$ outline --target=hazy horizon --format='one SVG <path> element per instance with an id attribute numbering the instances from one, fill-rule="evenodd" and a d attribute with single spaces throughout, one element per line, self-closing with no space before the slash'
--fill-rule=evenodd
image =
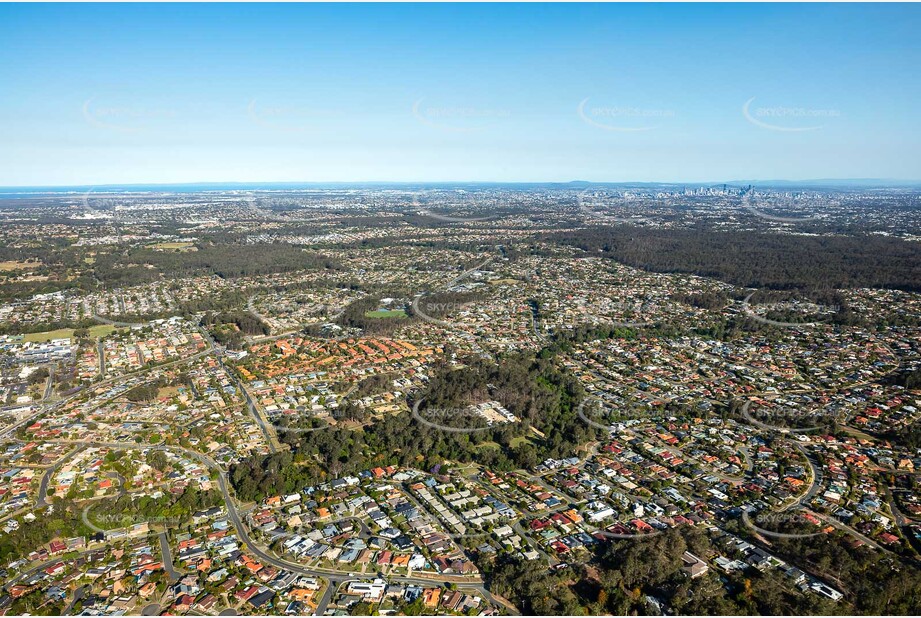
<path id="1" fill-rule="evenodd" d="M 556 187 L 581 186 L 715 186 L 724 184 L 730 186 L 757 184 L 764 186 L 782 186 L 803 187 L 807 186 L 869 188 L 903 187 L 921 185 L 921 180 L 876 178 L 813 178 L 809 179 L 744 179 L 722 180 L 672 181 L 596 181 L 580 180 L 558 181 L 489 181 L 467 180 L 435 180 L 431 181 L 411 180 L 369 181 L 218 181 L 114 183 L 58 185 L 18 185 L 0 186 L 0 194 L 14 192 L 75 192 L 81 190 L 127 190 L 139 188 L 154 189 L 207 187 L 211 190 L 269 187 L 280 189 L 343 187 L 365 188 L 382 187 L 431 186 L 537 187 L 544 186 Z"/>

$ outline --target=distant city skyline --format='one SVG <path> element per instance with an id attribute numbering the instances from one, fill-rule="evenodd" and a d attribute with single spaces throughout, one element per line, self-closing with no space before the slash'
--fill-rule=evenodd
<path id="1" fill-rule="evenodd" d="M 305 181 L 281 181 L 223 182 L 217 181 L 191 182 L 102 183 L 91 185 L 13 185 L 0 186 L 0 196 L 18 193 L 56 193 L 80 191 L 132 193 L 148 191 L 177 192 L 220 191 L 296 191 L 302 189 L 314 189 L 319 190 L 392 188 L 409 189 L 421 187 L 428 188 L 504 188 L 525 190 L 536 187 L 548 187 L 558 189 L 579 189 L 583 187 L 606 187 L 641 188 L 645 187 L 694 188 L 718 188 L 722 185 L 728 188 L 738 188 L 753 185 L 757 188 L 783 189 L 788 188 L 820 188 L 824 189 L 869 188 L 918 189 L 921 181 L 907 178 L 807 178 L 796 180 L 778 178 L 770 179 L 675 181 L 580 181 L 479 181 L 475 180 L 415 181 L 365 181 L 361 180 L 317 182 Z"/>
<path id="2" fill-rule="evenodd" d="M 876 179 L 911 183 L 921 179 L 921 122 L 915 106 L 921 87 L 913 75 L 921 60 L 921 8 L 915 5 L 421 5 L 6 5 L 0 5 L 0 187 L 31 187 L 206 183 L 440 183 L 648 182 L 700 184 L 755 178 L 794 181 Z"/>

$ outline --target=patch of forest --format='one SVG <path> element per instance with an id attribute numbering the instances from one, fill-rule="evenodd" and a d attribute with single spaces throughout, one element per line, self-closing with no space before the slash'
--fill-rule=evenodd
<path id="1" fill-rule="evenodd" d="M 172 278 L 212 274 L 225 278 L 271 274 L 310 269 L 317 270 L 338 268 L 338 264 L 329 257 L 284 244 L 201 244 L 197 245 L 197 251 L 181 252 L 165 252 L 142 247 L 131 248 L 122 254 L 117 253 L 101 254 L 94 265 L 94 272 L 97 279 L 107 285 L 123 286 L 139 284 L 158 279 L 161 274 Z"/>
<path id="2" fill-rule="evenodd" d="M 598 431 L 579 418 L 575 409 L 584 394 L 576 378 L 560 370 L 548 359 L 525 354 L 503 356 L 498 363 L 488 359 L 471 358 L 463 368 L 442 367 L 433 377 L 425 391 L 420 394 L 420 416 L 426 419 L 426 411 L 434 409 L 457 409 L 487 397 L 497 401 L 520 419 L 520 423 L 502 423 L 473 432 L 452 432 L 422 423 L 410 413 L 384 416 L 357 430 L 339 427 L 309 432 L 280 430 L 279 435 L 291 448 L 290 452 L 253 457 L 232 467 L 230 477 L 238 496 L 246 500 L 260 500 L 268 495 L 299 490 L 308 485 L 378 466 L 395 465 L 427 469 L 446 461 L 475 462 L 497 471 L 531 467 L 549 457 L 569 457 L 578 446 L 597 437 Z M 543 434 L 542 438 L 531 430 L 532 426 Z M 489 393 L 482 391 L 488 383 Z M 440 417 L 440 423 L 450 422 Z"/>
<path id="3" fill-rule="evenodd" d="M 237 350 L 244 344 L 246 336 L 264 336 L 270 333 L 269 327 L 257 317 L 247 311 L 233 310 L 220 312 L 209 312 L 201 319 L 201 324 L 207 328 L 217 343 Z"/>
<path id="4" fill-rule="evenodd" d="M 921 244 L 879 235 L 839 236 L 812 236 L 756 232 L 725 231 L 700 228 L 688 229 L 664 229 L 616 226 L 590 228 L 548 234 L 547 240 L 580 248 L 593 255 L 601 255 L 643 270 L 665 273 L 684 273 L 716 278 L 735 285 L 754 288 L 826 290 L 830 288 L 856 288 L 863 287 L 897 289 L 915 292 L 921 291 Z"/>
<path id="5" fill-rule="evenodd" d="M 729 574 L 720 573 L 713 568 L 698 578 L 689 578 L 682 570 L 682 556 L 685 550 L 702 557 L 721 552 L 699 527 L 687 527 L 642 539 L 605 541 L 596 546 L 594 555 L 586 561 L 571 562 L 567 568 L 558 571 L 536 568 L 534 563 L 505 555 L 483 569 L 491 590 L 511 600 L 526 615 L 657 615 L 657 610 L 648 599 L 653 598 L 676 615 L 916 615 L 921 591 L 921 574 L 914 566 L 899 564 L 884 555 L 865 548 L 849 548 L 844 538 L 821 536 L 782 542 L 772 552 L 780 551 L 846 591 L 846 599 L 837 604 L 810 592 L 800 593 L 779 569 L 759 570 L 753 567 Z"/>
<path id="6" fill-rule="evenodd" d="M 374 312 L 381 308 L 381 301 L 379 297 L 375 296 L 358 299 L 346 306 L 336 320 L 338 324 L 344 327 L 361 329 L 366 336 L 390 336 L 399 328 L 405 326 L 407 318 L 391 317 L 379 317 Z M 403 305 L 395 305 L 389 308 L 396 310 L 404 309 Z"/>

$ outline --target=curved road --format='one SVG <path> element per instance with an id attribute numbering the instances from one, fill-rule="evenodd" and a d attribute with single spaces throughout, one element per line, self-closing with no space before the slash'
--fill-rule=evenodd
<path id="1" fill-rule="evenodd" d="M 166 445 L 149 445 L 133 443 L 58 440 L 57 442 L 86 446 L 138 450 L 148 449 L 157 450 L 170 450 L 181 453 L 198 461 L 218 474 L 218 482 L 227 508 L 228 514 L 236 530 L 241 543 L 245 545 L 247 551 L 266 563 L 304 576 L 327 578 L 330 582 L 330 586 L 359 578 L 330 569 L 309 568 L 297 563 L 276 556 L 265 550 L 254 541 L 241 518 L 231 493 L 226 473 L 217 462 L 207 455 L 178 446 Z M 461 587 L 475 590 L 493 603 L 512 609 L 507 603 L 495 598 L 484 585 L 482 581 L 460 576 L 441 575 L 430 578 L 417 576 L 412 577 L 396 576 L 388 576 L 389 581 L 427 586 L 438 585 L 444 582 L 454 583 Z M 326 607 L 318 609 L 317 613 L 322 614 Z"/>
<path id="2" fill-rule="evenodd" d="M 359 579 L 342 572 L 329 569 L 312 569 L 269 553 L 258 545 L 250 536 L 241 518 L 231 493 L 226 473 L 217 462 L 207 455 L 178 446 L 114 442 L 90 441 L 47 440 L 51 442 L 72 444 L 77 448 L 90 446 L 129 450 L 170 450 L 181 453 L 198 461 L 218 475 L 218 482 L 228 513 L 240 540 L 252 554 L 261 560 L 276 567 L 303 575 L 328 579 L 330 584 L 317 613 L 322 616 L 331 597 L 333 584 L 338 586 L 347 581 Z M 432 577 L 412 576 L 388 576 L 389 581 L 426 586 L 439 585 L 445 582 L 454 583 L 459 587 L 474 590 L 495 605 L 502 605 L 515 615 L 519 611 L 506 600 L 494 597 L 486 587 L 481 578 L 473 579 L 461 576 L 447 575 L 433 575 Z M 0 431 L 0 439 L 32 422 L 56 407 L 83 393 L 87 387 L 83 387 L 64 400 L 42 406 L 39 410 L 20 421 Z M 154 367 L 158 369 L 192 360 L 214 353 L 217 349 L 212 339 L 206 334 L 205 338 L 209 348 L 186 358 L 182 358 Z M 146 372 L 154 368 L 146 368 L 136 373 L 110 377 L 88 385 L 95 388 L 122 379 Z M 135 324 L 114 321 L 94 315 L 98 321 L 117 326 L 132 326 Z M 43 478 L 45 492 L 42 496 L 42 503 L 46 505 L 47 488 L 50 477 L 47 471 Z M 457 277 L 461 279 L 486 264 L 488 260 Z M 19 580 L 20 576 L 8 582 L 7 586 Z"/>
<path id="3" fill-rule="evenodd" d="M 118 327 L 123 328 L 128 328 L 136 326 L 143 326 L 145 323 L 134 323 L 118 321 L 111 320 L 111 319 L 102 317 L 94 313 L 91 318 L 101 323 Z"/>
<path id="4" fill-rule="evenodd" d="M 54 464 L 48 468 L 43 475 L 41 481 L 37 498 L 36 505 L 37 509 L 42 508 L 48 505 L 47 498 L 47 492 L 50 481 L 54 474 L 63 464 L 66 461 L 76 454 L 80 449 L 78 447 L 65 454 Z"/>

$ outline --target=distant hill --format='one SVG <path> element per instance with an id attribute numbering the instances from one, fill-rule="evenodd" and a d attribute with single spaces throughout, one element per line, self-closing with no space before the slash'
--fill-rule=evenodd
<path id="1" fill-rule="evenodd" d="M 359 189 L 392 188 L 411 190 L 423 188 L 493 188 L 524 189 L 545 188 L 580 189 L 591 187 L 649 188 L 700 187 L 727 185 L 736 187 L 752 185 L 762 188 L 821 188 L 825 189 L 890 188 L 921 188 L 921 180 L 877 179 L 850 179 L 761 180 L 706 181 L 688 182 L 615 182 L 576 180 L 565 182 L 478 182 L 474 181 L 414 182 L 215 182 L 148 184 L 130 184 L 0 187 L 0 197 L 34 196 L 40 194 L 81 194 L 91 191 L 98 193 L 191 193 L 215 191 L 289 191 L 303 189 L 319 190 L 324 189 Z"/>

